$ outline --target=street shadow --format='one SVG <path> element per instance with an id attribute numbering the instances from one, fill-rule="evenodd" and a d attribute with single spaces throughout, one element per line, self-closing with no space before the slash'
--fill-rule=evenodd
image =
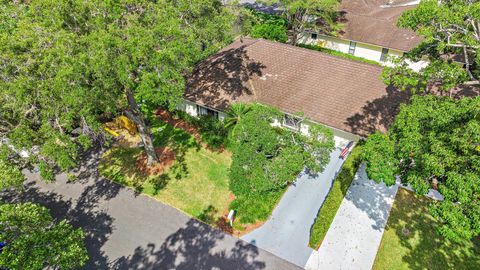
<path id="1" fill-rule="evenodd" d="M 390 205 L 393 201 L 395 196 L 397 187 L 395 185 L 388 187 L 383 183 L 378 184 L 372 180 L 369 179 L 365 170 L 365 164 L 362 164 L 358 170 L 346 194 L 345 199 L 350 201 L 359 209 L 367 214 L 372 224 L 371 225 L 374 230 L 381 230 L 386 227 L 389 215 Z"/>
<path id="2" fill-rule="evenodd" d="M 186 99 L 202 103 L 209 107 L 221 110 L 226 110 L 231 102 L 240 101 L 252 101 L 255 94 L 250 85 L 250 80 L 256 76 L 260 77 L 264 73 L 261 71 L 267 67 L 263 64 L 254 60 L 249 57 L 246 49 L 248 45 L 246 44 L 239 47 L 226 50 L 218 53 L 204 61 L 198 64 L 193 72 L 189 77 L 187 81 L 187 86 L 185 94 Z"/>
<path id="3" fill-rule="evenodd" d="M 378 130 L 385 132 L 393 122 L 395 117 L 398 113 L 400 108 L 400 104 L 408 103 L 412 94 L 408 91 L 400 91 L 390 86 L 386 88 L 386 95 L 368 102 L 362 109 L 362 113 L 356 113 L 348 118 L 344 124 L 348 125 L 353 133 L 364 136 L 371 134 Z"/>
<path id="4" fill-rule="evenodd" d="M 266 267 L 265 263 L 256 259 L 259 254 L 258 248 L 245 242 L 231 238 L 235 242 L 234 247 L 225 237 L 231 237 L 218 230 L 213 229 L 207 225 L 192 219 L 187 222 L 185 226 L 169 236 L 163 244 L 158 247 L 154 244 L 150 243 L 145 248 L 140 246 L 135 249 L 132 255 L 118 258 L 110 265 L 110 269 L 174 269 L 181 270 L 204 269 L 231 269 L 254 270 L 263 269 Z M 222 242 L 227 241 L 228 245 L 233 247 L 230 249 L 222 247 Z"/>
<path id="5" fill-rule="evenodd" d="M 58 174 L 56 180 L 67 185 L 81 185 L 82 190 L 78 198 L 74 200 L 67 198 L 55 192 L 42 190 L 34 180 L 26 180 L 23 191 L 5 191 L 0 194 L 0 200 L 3 202 L 32 202 L 37 203 L 49 209 L 51 214 L 57 221 L 65 219 L 69 221 L 75 228 L 81 228 L 85 234 L 85 243 L 89 258 L 86 264 L 82 269 L 108 269 L 108 257 L 101 249 L 108 239 L 112 232 L 114 219 L 104 211 L 99 209 L 98 205 L 102 201 L 107 201 L 117 196 L 120 191 L 123 187 L 104 179 L 99 178 L 95 165 L 98 160 L 98 154 L 88 156 L 84 163 L 85 165 L 78 169 L 77 179 L 73 183 L 69 183 L 66 174 Z M 92 172 L 87 172 L 91 166 L 95 167 Z M 74 187 L 68 187 L 74 190 Z M 32 177 L 32 172 L 25 172 L 30 173 Z"/>
<path id="6" fill-rule="evenodd" d="M 452 242 L 440 236 L 437 232 L 438 221 L 429 214 L 428 205 L 433 201 L 427 197 L 416 195 L 411 191 L 400 188 L 397 194 L 396 201 L 392 208 L 390 218 L 386 230 L 393 230 L 397 236 L 400 245 L 408 251 L 402 254 L 402 261 L 406 263 L 409 269 L 419 270 L 428 268 L 433 269 L 480 269 L 480 239 L 478 238 L 458 243 Z"/>

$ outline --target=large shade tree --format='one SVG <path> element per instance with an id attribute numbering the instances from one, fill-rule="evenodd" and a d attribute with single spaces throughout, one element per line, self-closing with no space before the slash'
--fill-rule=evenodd
<path id="1" fill-rule="evenodd" d="M 403 105 L 393 125 L 387 134 L 376 133 L 369 137 L 364 147 L 364 156 L 367 161 L 367 172 L 369 177 L 377 181 L 382 181 L 390 185 L 395 183 L 394 175 L 399 175 L 402 182 L 410 184 L 419 194 L 426 194 L 430 188 L 437 188 L 444 197 L 444 201 L 433 203 L 431 207 L 431 213 L 441 222 L 440 233 L 444 236 L 454 240 L 468 239 L 480 235 L 480 97 L 455 100 L 447 97 L 427 96 L 414 96 L 410 105 Z"/>
<path id="2" fill-rule="evenodd" d="M 89 148 L 93 141 L 105 141 L 98 116 L 108 113 L 126 112 L 138 126 L 150 163 L 157 160 L 148 126 L 142 114 L 143 105 L 164 105 L 173 108 L 180 101 L 184 88 L 184 77 L 192 65 L 221 47 L 229 39 L 231 14 L 219 1 L 215 0 L 105 1 L 34 1 L 1 1 L 0 9 L 0 137 L 6 137 L 17 150 L 38 146 L 38 151 L 32 152 L 33 159 L 39 162 L 43 177 L 52 178 L 52 168 L 58 166 L 61 170 L 68 171 L 77 165 L 79 150 Z M 18 160 L 16 153 L 11 151 L 6 157 L 11 160 Z M 2 165 L 18 165 L 11 162 Z"/>
<path id="3" fill-rule="evenodd" d="M 275 4 L 282 10 L 282 14 L 288 23 L 289 35 L 289 43 L 293 45 L 297 45 L 299 35 L 306 30 L 316 29 L 320 28 L 318 22 L 322 22 L 323 29 L 326 33 L 330 29 L 334 28 L 335 24 L 335 19 L 337 15 L 337 11 L 340 1 L 336 0 L 265 0 L 264 2 L 268 4 Z"/>
<path id="4" fill-rule="evenodd" d="M 383 76 L 386 82 L 402 89 L 410 89 L 420 92 L 430 91 L 434 86 L 443 91 L 448 91 L 460 84 L 478 84 L 480 76 L 480 2 L 468 0 L 422 0 L 416 8 L 405 11 L 398 20 L 398 26 L 415 31 L 424 40 L 417 47 L 400 59 L 393 59 L 397 66 L 385 68 Z M 413 71 L 407 63 L 420 60 L 427 61 L 427 65 L 419 71 Z"/>
<path id="5" fill-rule="evenodd" d="M 51 216 L 47 208 L 31 203 L 21 203 L 17 204 L 0 204 L 0 239 L 5 244 L 0 255 L 0 267 L 7 269 L 71 269 L 78 268 L 84 265 L 88 258 L 87 252 L 84 242 L 84 232 L 80 229 L 76 229 L 65 220 L 57 222 Z"/>

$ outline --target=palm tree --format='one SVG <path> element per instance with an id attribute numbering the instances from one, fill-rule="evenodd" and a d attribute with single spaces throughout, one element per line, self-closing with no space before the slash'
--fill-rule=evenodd
<path id="1" fill-rule="evenodd" d="M 243 116 L 251 110 L 250 106 L 244 103 L 233 103 L 226 112 L 228 116 L 225 120 L 225 128 L 230 129 L 234 127 L 240 120 Z"/>

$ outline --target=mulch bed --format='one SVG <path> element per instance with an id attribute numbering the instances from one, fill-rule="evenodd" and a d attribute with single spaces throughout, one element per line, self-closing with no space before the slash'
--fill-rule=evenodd
<path id="1" fill-rule="evenodd" d="M 193 124 L 189 123 L 182 119 L 174 119 L 171 114 L 167 110 L 159 108 L 155 113 L 156 116 L 163 121 L 173 126 L 174 127 L 182 129 L 191 134 L 195 137 L 197 141 L 201 142 L 201 138 L 200 133 L 197 127 Z"/>
<path id="2" fill-rule="evenodd" d="M 155 149 L 160 161 L 152 166 L 147 166 L 147 156 L 145 152 L 144 152 L 137 158 L 136 165 L 139 171 L 147 175 L 158 175 L 163 173 L 167 169 L 174 163 L 176 157 L 174 151 L 167 147 L 159 147 Z"/>

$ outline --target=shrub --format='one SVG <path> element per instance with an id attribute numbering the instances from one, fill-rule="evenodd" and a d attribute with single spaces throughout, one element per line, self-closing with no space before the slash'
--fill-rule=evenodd
<path id="1" fill-rule="evenodd" d="M 230 170 L 230 188 L 237 198 L 230 206 L 239 213 L 240 222 L 249 223 L 267 218 L 276 203 L 287 187 L 306 166 L 313 172 L 320 172 L 329 160 L 329 153 L 334 147 L 332 130 L 321 126 L 311 125 L 312 137 L 308 137 L 296 132 L 286 129 L 271 126 L 274 120 L 283 117 L 282 113 L 276 109 L 263 105 L 253 104 L 248 112 L 241 118 L 231 131 L 230 141 L 232 152 L 232 164 Z"/>
<path id="2" fill-rule="evenodd" d="M 258 24 L 252 27 L 251 31 L 250 36 L 254 38 L 262 38 L 266 39 L 280 42 L 284 43 L 288 41 L 287 31 L 286 27 L 283 25 L 268 23 L 264 23 L 266 24 Z"/>
<path id="3" fill-rule="evenodd" d="M 196 121 L 202 140 L 209 146 L 213 148 L 220 148 L 224 146 L 226 142 L 228 135 L 227 129 L 225 127 L 223 122 L 210 116 L 206 115 L 199 117 Z"/>
<path id="4" fill-rule="evenodd" d="M 313 248 L 318 248 L 323 240 L 334 218 L 357 171 L 362 161 L 362 145 L 357 145 L 352 151 L 344 163 L 340 172 L 337 176 L 329 193 L 318 213 L 315 221 L 311 228 L 309 245 Z"/>

